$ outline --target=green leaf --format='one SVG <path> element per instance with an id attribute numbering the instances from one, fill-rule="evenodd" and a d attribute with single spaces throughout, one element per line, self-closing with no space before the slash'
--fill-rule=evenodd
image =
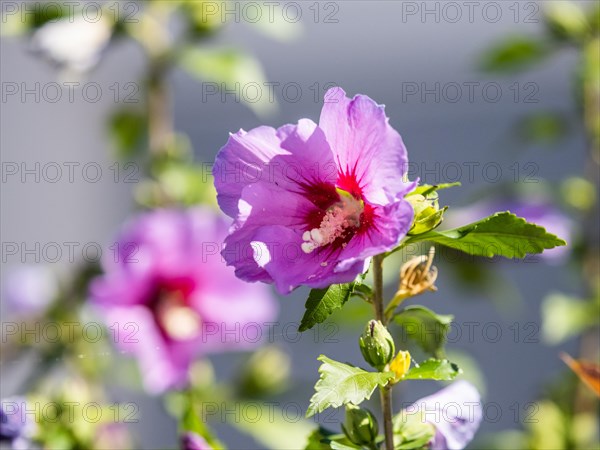
<path id="1" fill-rule="evenodd" d="M 394 446 L 395 450 L 421 449 L 432 439 L 435 434 L 435 427 L 424 419 L 421 414 L 417 413 L 409 414 L 404 411 L 402 411 L 393 417 L 393 429 L 396 445 Z"/>
<path id="2" fill-rule="evenodd" d="M 285 19 L 285 12 L 280 4 L 276 3 L 273 3 L 273 14 L 262 14 L 259 20 L 255 21 L 246 21 L 258 31 L 268 37 L 285 43 L 291 42 L 300 36 L 303 32 L 303 26 L 301 22 L 292 22 Z"/>
<path id="3" fill-rule="evenodd" d="M 385 386 L 395 375 L 391 372 L 368 372 L 362 369 L 330 359 L 324 355 L 320 355 L 318 359 L 323 362 L 319 369 L 320 377 L 315 386 L 315 393 L 310 400 L 310 404 L 306 414 L 308 418 L 330 407 L 335 408 L 348 403 L 359 404 L 364 400 L 369 398 L 377 386 Z"/>
<path id="4" fill-rule="evenodd" d="M 320 427 L 318 429 L 313 431 L 309 437 L 308 442 L 304 450 L 344 450 L 351 449 L 353 450 L 362 448 L 352 443 L 344 434 L 337 434 Z"/>
<path id="5" fill-rule="evenodd" d="M 213 82 L 217 83 L 219 89 L 225 88 L 229 91 L 236 92 L 240 100 L 244 101 L 257 115 L 265 115 L 273 112 L 276 106 L 275 100 L 269 98 L 265 85 L 266 79 L 260 62 L 254 58 L 232 49 L 212 49 L 189 47 L 182 51 L 179 61 L 181 67 L 193 76 L 203 81 Z M 214 93 L 210 95 L 221 95 Z"/>
<path id="6" fill-rule="evenodd" d="M 583 40 L 590 34 L 591 28 L 583 9 L 573 2 L 567 1 L 561 1 L 557 2 L 551 2 L 544 8 L 545 22 L 553 36 L 559 40 L 573 41 L 578 43 Z"/>
<path id="7" fill-rule="evenodd" d="M 147 125 L 147 120 L 145 115 L 136 111 L 123 109 L 115 113 L 111 118 L 109 124 L 109 133 L 119 158 L 124 159 L 132 157 L 140 147 L 144 139 Z"/>
<path id="8" fill-rule="evenodd" d="M 439 360 L 431 358 L 419 364 L 417 364 L 412 368 L 408 372 L 401 380 L 414 379 L 428 379 L 442 381 L 453 380 L 461 371 L 457 365 L 447 360 Z"/>
<path id="9" fill-rule="evenodd" d="M 199 399 L 190 391 L 187 398 L 185 399 L 187 404 L 180 423 L 180 429 L 184 432 L 193 432 L 203 437 L 210 446 L 215 449 L 225 449 L 224 444 L 219 441 L 207 424 L 205 420 L 201 420 L 199 416 L 196 412 L 196 403 Z"/>
<path id="10" fill-rule="evenodd" d="M 212 180 L 212 175 L 204 166 L 196 165 L 186 162 L 166 164 L 157 175 L 161 190 L 165 192 L 170 199 L 173 199 L 184 205 L 194 205 L 200 203 L 209 204 L 216 207 L 216 194 Z"/>
<path id="11" fill-rule="evenodd" d="M 300 323 L 299 330 L 301 332 L 305 331 L 315 326 L 316 324 L 324 322 L 335 310 L 342 307 L 350 297 L 354 289 L 355 283 L 348 283 L 346 284 L 336 284 L 324 289 L 312 289 L 306 302 L 305 307 L 306 310 Z"/>
<path id="12" fill-rule="evenodd" d="M 346 441 L 337 441 L 333 440 L 330 442 L 330 446 L 332 450 L 353 450 L 362 448 L 351 443 L 346 439 Z"/>
<path id="13" fill-rule="evenodd" d="M 500 212 L 471 224 L 454 229 L 443 231 L 432 231 L 412 237 L 405 241 L 406 244 L 422 241 L 429 241 L 455 249 L 472 255 L 489 257 L 500 256 L 511 258 L 523 258 L 526 254 L 537 253 L 542 253 L 544 249 L 550 249 L 558 246 L 567 245 L 565 241 L 548 232 L 542 227 L 527 221 L 509 212 Z"/>
<path id="14" fill-rule="evenodd" d="M 483 56 L 481 65 L 484 70 L 491 72 L 514 72 L 528 67 L 541 60 L 549 54 L 549 49 L 545 42 L 524 36 L 517 36 L 508 39 L 492 48 Z"/>
<path id="15" fill-rule="evenodd" d="M 351 297 L 358 297 L 362 298 L 366 300 L 370 300 L 374 295 L 373 290 L 369 285 L 363 283 L 355 282 L 351 293 Z"/>
<path id="16" fill-rule="evenodd" d="M 332 447 L 329 445 L 330 437 L 335 434 L 319 426 L 319 428 L 315 430 L 309 435 L 307 444 L 303 450 L 328 450 Z"/>
<path id="17" fill-rule="evenodd" d="M 451 183 L 444 183 L 433 185 L 423 184 L 418 186 L 414 191 L 410 192 L 407 196 L 414 195 L 421 195 L 425 197 L 430 194 L 436 191 L 458 186 L 462 186 L 460 182 L 455 182 Z"/>
<path id="18" fill-rule="evenodd" d="M 517 123 L 517 134 L 524 143 L 531 144 L 553 144 L 564 138 L 567 134 L 569 125 L 566 117 L 559 113 L 547 112 L 542 112 L 529 115 Z"/>
<path id="19" fill-rule="evenodd" d="M 451 315 L 440 315 L 425 307 L 417 305 L 413 305 L 405 308 L 394 316 L 395 322 L 402 326 L 407 336 L 412 339 L 426 352 L 438 356 L 443 353 L 443 348 L 450 325 L 454 317 Z"/>

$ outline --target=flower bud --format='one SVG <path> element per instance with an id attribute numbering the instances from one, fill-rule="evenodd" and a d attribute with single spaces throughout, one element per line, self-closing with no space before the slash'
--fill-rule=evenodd
<path id="1" fill-rule="evenodd" d="M 289 355 L 276 346 L 266 346 L 254 353 L 242 371 L 240 379 L 240 390 L 242 395 L 250 397 L 259 397 L 273 394 L 282 391 L 288 383 L 291 369 L 291 361 Z"/>
<path id="2" fill-rule="evenodd" d="M 343 432 L 351 442 L 357 445 L 365 445 L 372 444 L 378 436 L 378 424 L 375 417 L 369 410 L 361 408 L 350 403 L 346 405 L 346 411 L 344 423 L 342 425 Z"/>
<path id="3" fill-rule="evenodd" d="M 359 340 L 359 344 L 361 352 L 366 362 L 380 371 L 388 364 L 394 355 L 395 351 L 394 341 L 387 329 L 380 321 L 370 320 Z"/>
<path id="4" fill-rule="evenodd" d="M 442 222 L 444 212 L 448 208 L 439 209 L 438 199 L 436 193 L 432 193 L 426 197 L 419 194 L 407 195 L 406 200 L 412 205 L 414 212 L 413 224 L 408 234 L 413 235 L 422 234 L 435 228 Z"/>

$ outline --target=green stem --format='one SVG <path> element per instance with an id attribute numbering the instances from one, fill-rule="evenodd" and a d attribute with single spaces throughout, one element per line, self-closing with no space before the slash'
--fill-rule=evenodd
<path id="1" fill-rule="evenodd" d="M 384 324 L 388 325 L 387 324 L 392 318 L 396 309 L 405 299 L 409 297 L 408 295 L 397 295 L 390 301 L 385 309 L 384 316 L 385 320 Z"/>
<path id="2" fill-rule="evenodd" d="M 165 71 L 161 64 L 153 64 L 148 85 L 148 127 L 149 149 L 154 158 L 168 149 L 170 140 L 172 137 L 173 127 L 170 106 L 170 98 L 167 84 L 165 78 Z"/>
<path id="3" fill-rule="evenodd" d="M 378 255 L 373 258 L 373 266 L 374 288 L 373 302 L 376 319 L 385 324 L 385 320 L 383 298 L 383 265 L 384 255 Z M 380 389 L 381 404 L 383 419 L 385 443 L 386 450 L 394 450 L 392 416 L 393 414 L 392 405 L 391 384 Z"/>
<path id="4" fill-rule="evenodd" d="M 375 314 L 376 319 L 383 322 L 385 318 L 384 314 L 383 295 L 383 263 L 384 255 L 378 255 L 373 258 L 373 274 L 374 280 L 373 299 L 373 303 Z"/>

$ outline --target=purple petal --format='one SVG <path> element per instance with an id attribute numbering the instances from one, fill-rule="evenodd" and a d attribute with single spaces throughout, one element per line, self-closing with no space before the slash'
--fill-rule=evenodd
<path id="1" fill-rule="evenodd" d="M 307 215 L 317 208 L 306 192 L 307 187 L 318 185 L 333 185 L 337 177 L 337 167 L 333 161 L 331 152 L 322 132 L 314 123 L 308 120 L 301 120 L 297 126 L 288 125 L 279 129 L 278 134 L 282 139 L 282 147 L 289 150 L 289 154 L 276 156 L 265 170 L 270 176 L 244 187 L 238 200 L 238 216 L 232 228 L 230 236 L 226 239 L 223 255 L 229 265 L 236 267 L 236 276 L 247 281 L 273 282 L 273 278 L 269 273 L 257 264 L 253 257 L 254 249 L 251 244 L 255 239 L 255 235 L 262 226 L 280 225 L 299 230 L 304 228 Z"/>
<path id="2" fill-rule="evenodd" d="M 301 233 L 295 231 L 287 227 L 276 225 L 261 227 L 255 235 L 253 243 L 257 249 L 255 257 L 258 262 L 274 279 L 277 290 L 284 295 L 301 285 L 306 285 L 313 288 L 323 288 L 332 284 L 345 283 L 352 281 L 366 269 L 364 260 L 358 260 L 348 265 L 342 270 L 338 270 L 337 261 L 331 254 L 328 248 L 320 249 L 307 254 L 300 248 L 303 242 Z"/>
<path id="3" fill-rule="evenodd" d="M 246 132 L 242 130 L 235 134 L 231 134 L 227 143 L 218 153 L 213 170 L 219 205 L 226 214 L 234 218 L 240 213 L 238 203 L 245 187 L 255 183 L 267 183 L 288 190 L 298 190 L 298 182 L 309 182 L 322 178 L 326 173 L 334 182 L 337 175 L 337 170 L 327 172 L 327 168 L 336 168 L 331 150 L 321 130 L 311 120 L 303 119 L 296 125 L 286 125 L 276 130 L 269 127 L 259 127 Z"/>
<path id="4" fill-rule="evenodd" d="M 408 169 L 407 152 L 401 137 L 389 124 L 383 106 L 377 104 L 367 96 L 357 95 L 351 100 L 345 96 L 343 89 L 336 87 L 327 91 L 319 123 L 319 127 L 323 130 L 332 149 L 341 171 L 349 175 L 354 175 L 360 186 L 366 199 L 371 203 L 382 205 L 404 196 L 412 188 L 402 179 Z"/>
<path id="5" fill-rule="evenodd" d="M 285 154 L 284 150 L 280 146 L 280 140 L 275 129 L 263 126 L 253 129 L 248 132 L 241 130 L 235 134 L 231 134 L 227 142 L 217 155 L 213 169 L 214 182 L 218 194 L 217 199 L 220 207 L 230 217 L 235 218 L 238 212 L 238 202 L 244 187 L 267 176 L 262 174 L 265 167 L 275 156 Z"/>

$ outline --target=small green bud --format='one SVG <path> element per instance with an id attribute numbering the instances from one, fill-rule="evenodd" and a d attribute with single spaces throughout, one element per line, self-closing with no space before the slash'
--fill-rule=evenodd
<path id="1" fill-rule="evenodd" d="M 447 208 L 447 207 L 440 209 L 439 208 L 437 193 L 432 193 L 426 197 L 419 194 L 415 194 L 407 196 L 406 199 L 411 205 L 414 211 L 414 217 L 413 224 L 408 234 L 413 235 L 422 234 L 435 228 L 442 222 L 443 214 Z"/>
<path id="2" fill-rule="evenodd" d="M 393 339 L 385 326 L 380 321 L 370 320 L 359 340 L 359 346 L 362 354 L 366 362 L 380 371 L 390 362 L 394 355 L 395 351 L 395 347 Z"/>
<path id="3" fill-rule="evenodd" d="M 241 395 L 249 397 L 261 397 L 274 394 L 282 391 L 288 383 L 291 370 L 291 361 L 289 355 L 277 346 L 265 346 L 253 354 L 243 369 L 241 373 L 239 386 Z"/>
<path id="4" fill-rule="evenodd" d="M 357 445 L 366 445 L 374 443 L 378 435 L 378 424 L 375 417 L 369 410 L 361 408 L 352 404 L 347 404 L 345 418 L 342 428 L 344 433 L 351 442 Z"/>

